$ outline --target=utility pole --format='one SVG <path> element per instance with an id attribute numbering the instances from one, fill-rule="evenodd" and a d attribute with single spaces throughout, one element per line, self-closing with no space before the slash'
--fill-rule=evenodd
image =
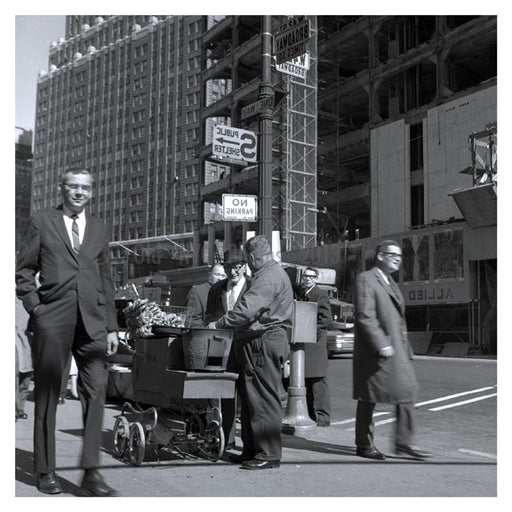
<path id="1" fill-rule="evenodd" d="M 266 108 L 259 115 L 259 123 L 260 141 L 259 148 L 260 152 L 259 159 L 259 185 L 260 207 L 259 234 L 264 235 L 270 242 L 272 238 L 272 128 L 273 113 L 272 108 Z M 271 15 L 263 15 L 262 20 L 261 43 L 262 50 L 261 57 L 262 74 L 259 92 L 259 99 L 263 99 L 273 96 L 273 90 L 271 78 L 272 39 L 271 28 Z"/>

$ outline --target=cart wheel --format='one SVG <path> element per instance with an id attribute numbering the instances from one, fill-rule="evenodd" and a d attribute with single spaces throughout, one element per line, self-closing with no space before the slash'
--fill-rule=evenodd
<path id="1" fill-rule="evenodd" d="M 225 440 L 224 433 L 219 422 L 213 419 L 207 426 L 203 434 L 204 437 L 200 450 L 208 459 L 215 461 L 219 459 L 224 452 L 225 446 Z"/>
<path id="2" fill-rule="evenodd" d="M 125 454 L 128 443 L 129 437 L 129 425 L 128 421 L 125 416 L 119 416 L 116 420 L 114 426 L 113 433 L 114 455 L 119 458 L 122 458 Z"/>
<path id="3" fill-rule="evenodd" d="M 144 458 L 145 452 L 145 435 L 144 430 L 142 426 L 139 422 L 135 422 L 130 424 L 128 446 L 128 452 L 129 462 L 135 466 L 139 466 L 142 462 Z"/>

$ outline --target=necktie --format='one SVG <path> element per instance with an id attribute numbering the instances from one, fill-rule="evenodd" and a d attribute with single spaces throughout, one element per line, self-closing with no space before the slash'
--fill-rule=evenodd
<path id="1" fill-rule="evenodd" d="M 229 290 L 228 301 L 228 310 L 230 311 L 234 308 L 236 300 L 235 299 L 235 289 L 233 288 L 231 288 L 230 292 Z"/>
<path id="2" fill-rule="evenodd" d="M 78 215 L 74 214 L 70 217 L 73 219 L 72 230 L 72 241 L 74 250 L 78 253 L 80 248 L 80 243 L 79 230 L 77 222 Z"/>

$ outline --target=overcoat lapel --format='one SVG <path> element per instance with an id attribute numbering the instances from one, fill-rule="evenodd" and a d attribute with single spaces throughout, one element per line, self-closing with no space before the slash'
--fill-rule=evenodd
<path id="1" fill-rule="evenodd" d="M 375 266 L 374 271 L 377 280 L 383 288 L 384 288 L 391 298 L 401 315 L 403 315 L 403 299 L 400 293 L 397 293 L 393 286 L 385 281 L 379 270 Z M 389 277 L 391 283 L 393 277 Z"/>

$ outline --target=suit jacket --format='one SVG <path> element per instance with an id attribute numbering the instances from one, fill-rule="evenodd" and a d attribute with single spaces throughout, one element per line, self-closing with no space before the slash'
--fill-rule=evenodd
<path id="1" fill-rule="evenodd" d="M 208 294 L 206 310 L 206 325 L 211 322 L 216 321 L 228 311 L 228 295 L 227 291 L 229 279 L 228 278 L 214 284 L 211 288 Z M 239 303 L 241 298 L 246 290 L 248 285 L 247 276 L 245 276 L 245 282 L 241 289 L 240 293 L 237 298 L 235 306 Z"/>
<path id="2" fill-rule="evenodd" d="M 317 338 L 316 343 L 304 343 L 305 355 L 305 378 L 318 377 L 325 377 L 327 373 L 328 358 L 327 353 L 327 331 L 332 323 L 332 316 L 329 299 L 327 292 L 316 285 L 306 294 L 300 292 L 297 296 L 298 300 L 317 302 Z"/>
<path id="3" fill-rule="evenodd" d="M 114 291 L 109 258 L 108 235 L 106 226 L 92 215 L 86 213 L 86 228 L 79 254 L 73 250 L 63 217 L 62 206 L 36 212 L 30 220 L 21 250 L 18 255 L 16 273 L 17 295 L 23 302 L 25 308 L 29 313 L 39 304 L 43 305 L 61 300 L 70 289 L 77 289 L 78 304 L 85 328 L 90 337 L 96 339 L 109 332 L 117 330 L 117 317 L 114 299 Z M 36 284 L 35 277 L 39 273 L 40 288 Z"/>
<path id="4" fill-rule="evenodd" d="M 191 311 L 190 315 L 191 315 L 190 327 L 195 328 L 201 328 L 205 326 L 207 301 L 209 292 L 212 286 L 210 282 L 206 282 L 192 287 L 187 298 L 187 306 Z"/>
<path id="5" fill-rule="evenodd" d="M 415 401 L 418 386 L 412 363 L 412 351 L 408 341 L 404 301 L 398 286 L 387 283 L 379 270 L 375 267 L 370 270 L 362 273 L 356 278 L 355 303 L 355 338 L 353 362 L 353 398 L 364 401 L 391 403 Z M 378 350 L 389 345 L 394 348 L 394 355 L 389 358 L 379 357 Z"/>

